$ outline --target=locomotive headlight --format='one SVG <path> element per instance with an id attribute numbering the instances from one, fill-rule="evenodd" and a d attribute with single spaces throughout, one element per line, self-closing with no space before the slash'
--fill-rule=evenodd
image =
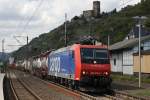
<path id="1" fill-rule="evenodd" d="M 106 75 L 108 75 L 108 72 L 103 73 Z"/>
<path id="2" fill-rule="evenodd" d="M 81 72 L 83 73 L 84 76 L 86 72 L 85 71 Z"/>

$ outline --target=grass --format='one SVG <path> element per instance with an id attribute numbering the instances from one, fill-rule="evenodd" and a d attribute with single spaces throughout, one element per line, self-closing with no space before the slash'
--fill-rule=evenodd
<path id="1" fill-rule="evenodd" d="M 112 79 L 115 81 L 121 81 L 126 82 L 124 81 L 138 82 L 138 77 L 134 76 L 124 75 L 119 74 L 121 75 L 117 74 L 111 74 Z M 142 97 L 150 97 L 150 88 L 144 88 L 146 89 L 142 89 L 130 90 L 128 92 L 129 94 Z M 142 83 L 146 83 L 150 84 L 150 77 L 142 77 Z"/>
<path id="2" fill-rule="evenodd" d="M 134 92 L 130 93 L 133 95 L 140 96 L 150 96 L 150 90 L 149 89 L 145 89 L 143 90 L 138 90 Z"/>
<path id="3" fill-rule="evenodd" d="M 150 90 L 145 90 L 138 92 L 137 95 L 144 96 L 150 96 Z"/>
<path id="4" fill-rule="evenodd" d="M 122 81 L 131 81 L 138 82 L 138 77 L 126 75 L 120 75 L 112 74 L 111 76 L 113 80 Z M 150 78 L 146 77 L 142 77 L 142 82 L 146 83 L 150 83 Z"/>

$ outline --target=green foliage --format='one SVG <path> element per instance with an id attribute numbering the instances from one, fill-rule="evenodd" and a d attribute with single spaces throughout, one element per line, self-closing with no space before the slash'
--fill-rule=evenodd
<path id="1" fill-rule="evenodd" d="M 67 22 L 67 38 L 68 44 L 72 44 L 76 41 L 77 41 L 86 35 L 90 35 L 95 37 L 100 41 L 104 43 L 107 43 L 107 39 L 108 33 L 110 36 L 110 40 L 111 44 L 123 40 L 125 37 L 129 32 L 134 25 L 135 23 L 132 17 L 140 15 L 144 15 L 150 18 L 149 16 L 150 14 L 150 0 L 145 0 L 147 1 L 138 4 L 134 6 L 128 6 L 122 9 L 121 11 L 117 12 L 116 13 L 116 9 L 112 10 L 111 12 L 105 13 L 103 12 L 100 18 L 92 19 L 91 17 L 91 20 L 86 20 L 83 16 L 81 17 L 76 16 L 70 21 L 72 22 Z M 28 46 L 21 47 L 21 48 L 13 53 L 16 58 L 20 59 L 37 55 L 48 50 L 53 49 L 57 49 L 64 46 L 65 44 L 64 37 L 65 39 L 64 30 L 64 23 L 57 28 L 47 33 L 45 33 L 34 39 L 30 42 Z M 148 19 L 145 24 L 147 28 L 150 28 L 150 20 Z"/>

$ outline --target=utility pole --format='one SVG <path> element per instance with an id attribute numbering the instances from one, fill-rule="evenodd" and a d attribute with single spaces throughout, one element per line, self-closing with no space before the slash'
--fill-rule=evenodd
<path id="1" fill-rule="evenodd" d="M 1 69 L 0 70 L 1 72 L 5 72 L 6 71 L 6 67 L 4 63 L 5 62 L 5 55 L 4 52 L 5 52 L 4 49 L 5 51 L 4 46 L 5 40 L 3 38 L 2 43 L 2 58 L 3 60 L 4 59 L 3 61 L 2 59 L 3 62 L 3 66 L 5 66 Z"/>
<path id="2" fill-rule="evenodd" d="M 21 37 L 26 38 L 26 49 L 25 54 L 26 52 L 26 59 L 25 57 L 26 61 L 25 64 L 26 62 L 26 68 L 28 68 L 28 58 L 29 54 L 28 56 L 29 51 L 28 53 L 29 49 L 28 45 L 29 43 L 29 37 L 27 36 L 14 36 L 14 37 L 17 41 L 18 43 L 22 43 L 17 39 L 15 38 L 17 37 Z M 9 45 L 12 46 L 24 46 L 22 45 Z"/>
<path id="3" fill-rule="evenodd" d="M 5 40 L 3 38 L 2 43 L 2 53 L 4 53 L 4 46 Z"/>
<path id="4" fill-rule="evenodd" d="M 93 29 L 92 25 L 94 22 L 94 18 L 92 16 L 89 20 L 89 32 L 90 36 L 93 36 L 94 29 Z"/>
<path id="5" fill-rule="evenodd" d="M 107 46 L 109 50 L 110 42 L 110 35 L 108 33 L 108 43 Z"/>
<path id="6" fill-rule="evenodd" d="M 27 46 L 29 42 L 29 37 L 27 35 Z"/>
<path id="7" fill-rule="evenodd" d="M 65 13 L 65 46 L 67 46 L 67 13 Z"/>
<path id="8" fill-rule="evenodd" d="M 137 20 L 138 20 L 139 32 L 139 88 L 141 88 L 141 65 L 142 67 L 141 62 L 141 31 L 142 21 L 148 18 L 144 16 L 135 16 L 137 17 L 132 17 Z"/>
<path id="9" fill-rule="evenodd" d="M 27 35 L 26 39 L 27 37 L 27 42 L 26 55 L 26 67 L 28 70 L 28 50 L 29 52 L 28 48 L 29 49 L 28 45 L 28 41 L 29 39 Z"/>
<path id="10" fill-rule="evenodd" d="M 112 32 L 113 34 L 113 29 L 114 31 L 113 27 L 110 27 L 109 31 L 110 30 L 108 34 L 107 40 L 108 50 L 110 46 L 110 36 Z"/>
<path id="11" fill-rule="evenodd" d="M 141 88 L 141 20 L 139 20 L 139 67 L 140 65 L 139 70 L 139 88 Z"/>

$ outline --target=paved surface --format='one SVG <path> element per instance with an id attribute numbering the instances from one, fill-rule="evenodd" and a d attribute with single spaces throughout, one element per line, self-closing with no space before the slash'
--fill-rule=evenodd
<path id="1" fill-rule="evenodd" d="M 0 73 L 0 100 L 4 100 L 3 87 L 3 81 L 5 74 Z"/>

